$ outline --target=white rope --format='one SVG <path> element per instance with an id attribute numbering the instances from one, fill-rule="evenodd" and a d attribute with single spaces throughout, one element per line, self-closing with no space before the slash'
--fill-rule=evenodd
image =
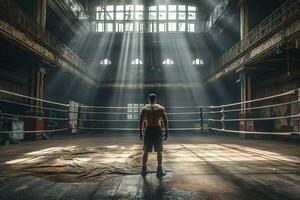
<path id="1" fill-rule="evenodd" d="M 39 133 L 48 132 L 46 133 L 55 132 L 59 132 L 68 130 L 71 128 L 65 128 L 61 129 L 58 129 L 48 130 L 32 131 L 0 131 L 0 134 L 13 133 Z"/>
<path id="2" fill-rule="evenodd" d="M 274 117 L 258 118 L 246 118 L 242 119 L 244 118 L 238 119 L 223 119 L 225 120 L 219 119 L 221 120 L 215 119 L 206 119 L 205 121 L 224 122 L 222 121 L 226 122 L 230 122 L 243 121 L 258 121 L 269 120 L 286 119 L 295 118 L 299 118 L 300 116 L 298 113 L 297 115 L 283 116 L 278 117 Z"/>
<path id="3" fill-rule="evenodd" d="M 8 94 L 14 96 L 21 97 L 33 100 L 42 102 L 56 105 L 67 107 L 69 107 L 69 104 L 58 103 L 56 102 L 46 100 L 32 97 L 25 95 L 23 95 L 7 91 L 3 90 L 0 90 L 0 93 Z"/>
<path id="4" fill-rule="evenodd" d="M 95 122 L 139 122 L 139 120 L 124 120 L 126 119 L 122 120 L 111 120 L 97 119 L 99 120 L 95 119 L 79 119 L 79 121 Z M 197 122 L 202 120 L 200 119 L 184 119 L 180 120 L 167 120 L 170 122 Z"/>
<path id="5" fill-rule="evenodd" d="M 292 104 L 299 103 L 300 100 L 295 100 L 297 101 L 293 101 L 284 103 L 269 105 L 263 106 L 252 107 L 241 109 L 242 108 L 229 110 L 224 110 L 225 113 L 232 112 L 236 112 L 240 111 L 244 110 L 242 111 L 253 110 L 263 109 L 267 108 L 278 107 L 286 105 L 290 105 Z"/>
<path id="6" fill-rule="evenodd" d="M 5 100 L 0 98 L 0 101 L 13 104 L 24 106 L 34 108 L 39 108 L 45 110 L 50 110 L 55 111 L 68 113 L 71 112 L 75 112 L 73 111 L 65 110 L 61 109 L 49 108 L 46 107 L 33 105 L 22 103 L 17 102 L 13 101 Z"/>
<path id="7" fill-rule="evenodd" d="M 66 121 L 70 119 L 68 118 L 60 118 L 44 117 L 35 116 L 23 115 L 19 115 L 6 113 L 0 112 L 0 115 L 8 116 L 13 117 L 28 118 L 43 119 L 53 120 L 57 120 Z"/>
<path id="8" fill-rule="evenodd" d="M 261 101 L 267 100 L 275 98 L 289 95 L 294 94 L 295 94 L 297 90 L 292 90 L 290 91 L 276 95 L 266 97 L 262 98 L 255 99 L 247 101 L 234 103 L 230 104 L 227 104 L 219 106 L 209 106 L 209 108 L 213 108 L 213 109 L 225 107 L 230 107 L 243 104 L 251 103 Z"/>
<path id="9" fill-rule="evenodd" d="M 87 127 L 79 127 L 79 129 L 88 130 L 100 130 L 121 131 L 138 131 L 141 129 L 135 128 L 103 128 Z M 189 131 L 198 130 L 202 130 L 202 128 L 170 128 L 167 130 L 172 131 Z"/>
<path id="10" fill-rule="evenodd" d="M 222 132 L 238 133 L 247 134 L 254 134 L 269 135 L 290 135 L 288 136 L 293 135 L 300 135 L 299 133 L 295 132 L 264 132 L 248 131 L 242 131 L 232 130 L 222 129 L 212 128 L 208 128 L 211 130 Z"/>

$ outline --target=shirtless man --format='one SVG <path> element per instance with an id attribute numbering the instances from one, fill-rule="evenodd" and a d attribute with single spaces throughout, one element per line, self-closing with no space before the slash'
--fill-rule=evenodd
<path id="1" fill-rule="evenodd" d="M 163 141 L 168 138 L 168 123 L 167 116 L 165 110 L 161 105 L 157 104 L 157 99 L 155 94 L 150 94 L 148 98 L 149 104 L 145 105 L 142 110 L 140 116 L 139 124 L 140 130 L 140 139 L 144 141 L 144 150 L 142 170 L 142 175 L 145 175 L 147 170 L 147 166 L 146 166 L 148 158 L 148 153 L 152 151 L 152 147 L 154 147 L 154 151 L 157 152 L 157 160 L 158 164 L 157 171 L 157 176 L 163 176 L 166 174 L 162 167 L 162 161 Z M 163 121 L 164 128 L 166 133 L 164 135 L 161 126 L 161 118 Z M 147 125 L 146 130 L 144 135 L 143 130 L 145 120 Z"/>

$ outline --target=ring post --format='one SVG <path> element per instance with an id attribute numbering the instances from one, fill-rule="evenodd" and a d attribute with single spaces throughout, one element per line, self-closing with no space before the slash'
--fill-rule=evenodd
<path id="1" fill-rule="evenodd" d="M 222 122 L 222 129 L 224 132 L 225 128 L 225 120 L 224 122 L 226 115 L 225 117 L 224 107 L 222 104 L 221 108 L 222 106 L 221 114 L 222 112 L 221 124 Z"/>
<path id="2" fill-rule="evenodd" d="M 69 111 L 69 121 L 71 132 L 72 134 L 76 134 L 78 131 L 78 127 L 79 111 L 79 103 L 78 103 L 74 101 L 70 101 L 69 104 L 70 104 Z"/>
<path id="3" fill-rule="evenodd" d="M 204 128 L 203 125 L 203 109 L 204 108 L 200 107 L 200 122 L 201 130 L 205 129 Z"/>
<path id="4" fill-rule="evenodd" d="M 298 95 L 298 107 L 300 107 L 300 88 L 297 89 Z M 299 114 L 298 123 L 298 132 L 300 136 L 300 111 L 299 113 L 298 116 Z"/>

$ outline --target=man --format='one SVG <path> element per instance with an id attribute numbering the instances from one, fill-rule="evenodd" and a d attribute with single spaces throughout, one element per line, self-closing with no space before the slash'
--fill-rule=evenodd
<path id="1" fill-rule="evenodd" d="M 156 95 L 152 93 L 148 96 L 148 100 L 149 104 L 145 105 L 142 110 L 140 116 L 139 124 L 140 130 L 140 139 L 144 141 L 144 150 L 142 170 L 142 175 L 145 175 L 147 171 L 147 166 L 146 166 L 148 158 L 148 153 L 152 151 L 152 147 L 154 147 L 154 151 L 157 152 L 157 160 L 158 164 L 157 171 L 157 176 L 163 176 L 166 174 L 162 167 L 162 161 L 163 141 L 168 139 L 168 123 L 167 116 L 165 110 L 161 105 L 157 104 L 157 99 Z M 163 121 L 164 128 L 165 130 L 165 134 L 163 134 L 161 126 L 161 118 Z M 147 125 L 146 130 L 144 135 L 143 130 L 145 120 Z"/>

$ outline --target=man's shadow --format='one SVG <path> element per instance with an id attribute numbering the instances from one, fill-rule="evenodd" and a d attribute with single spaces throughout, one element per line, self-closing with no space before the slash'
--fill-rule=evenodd
<path id="1" fill-rule="evenodd" d="M 165 196 L 167 189 L 166 191 L 166 187 L 163 181 L 163 177 L 149 176 L 142 176 L 142 190 L 144 199 L 155 199 L 159 200 L 160 199 L 164 199 L 166 195 Z"/>

